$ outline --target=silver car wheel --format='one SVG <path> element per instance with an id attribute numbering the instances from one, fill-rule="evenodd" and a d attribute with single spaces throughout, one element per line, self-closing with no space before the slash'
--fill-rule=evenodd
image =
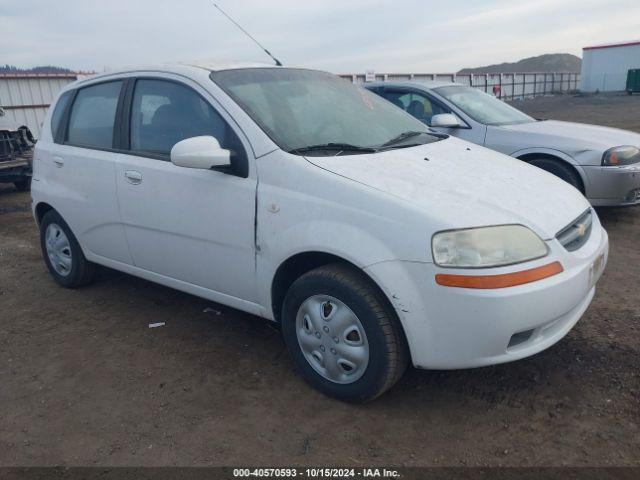
<path id="1" fill-rule="evenodd" d="M 361 322 L 352 310 L 345 304 L 334 297 L 323 295 L 316 295 L 306 299 L 298 310 L 296 318 L 296 332 L 299 345 L 307 361 L 316 372 L 329 381 L 340 384 L 347 384 L 355 382 L 362 377 L 369 363 L 369 347 L 365 331 Z"/>
<path id="2" fill-rule="evenodd" d="M 45 245 L 46 251 L 50 264 L 57 273 L 62 276 L 67 276 L 71 272 L 72 266 L 72 258 L 70 242 L 67 236 L 61 227 L 55 223 L 51 223 L 47 227 L 45 234 Z"/>

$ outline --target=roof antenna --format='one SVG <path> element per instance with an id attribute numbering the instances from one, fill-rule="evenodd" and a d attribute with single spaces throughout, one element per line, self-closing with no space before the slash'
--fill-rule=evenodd
<path id="1" fill-rule="evenodd" d="M 277 66 L 282 66 L 282 63 L 276 58 L 263 46 L 250 34 L 240 25 L 232 18 L 225 12 L 215 3 L 213 3 L 214 7 L 219 10 L 222 14 L 234 24 L 265 52 L 268 56 L 272 58 Z"/>

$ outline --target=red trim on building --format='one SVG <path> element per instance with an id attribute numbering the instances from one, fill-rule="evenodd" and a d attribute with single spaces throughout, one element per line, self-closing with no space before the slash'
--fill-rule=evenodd
<path id="1" fill-rule="evenodd" d="M 640 41 L 633 41 L 631 42 L 620 43 L 614 44 L 599 45 L 593 46 L 583 47 L 583 51 L 588 50 L 605 49 L 610 48 L 614 48 L 640 45 Z"/>

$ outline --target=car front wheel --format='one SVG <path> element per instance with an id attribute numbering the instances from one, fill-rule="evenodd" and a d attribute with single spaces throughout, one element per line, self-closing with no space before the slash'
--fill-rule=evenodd
<path id="1" fill-rule="evenodd" d="M 284 300 L 282 320 L 282 331 L 286 345 L 301 375 L 313 386 L 327 395 L 347 401 L 364 402 L 374 399 L 393 386 L 405 371 L 408 361 L 408 349 L 396 315 L 383 299 L 379 291 L 365 275 L 353 268 L 340 264 L 333 264 L 317 268 L 305 274 L 293 283 Z"/>

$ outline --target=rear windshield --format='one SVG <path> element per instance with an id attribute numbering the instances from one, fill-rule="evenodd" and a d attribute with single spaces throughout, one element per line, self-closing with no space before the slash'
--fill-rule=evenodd
<path id="1" fill-rule="evenodd" d="M 212 73 L 211 79 L 237 102 L 279 147 L 288 151 L 319 145 L 334 143 L 376 148 L 408 131 L 429 132 L 425 125 L 382 98 L 337 76 L 324 72 L 300 69 L 268 68 L 257 68 L 219 71 Z M 428 143 L 440 139 L 431 135 L 420 135 L 415 142 Z"/>

